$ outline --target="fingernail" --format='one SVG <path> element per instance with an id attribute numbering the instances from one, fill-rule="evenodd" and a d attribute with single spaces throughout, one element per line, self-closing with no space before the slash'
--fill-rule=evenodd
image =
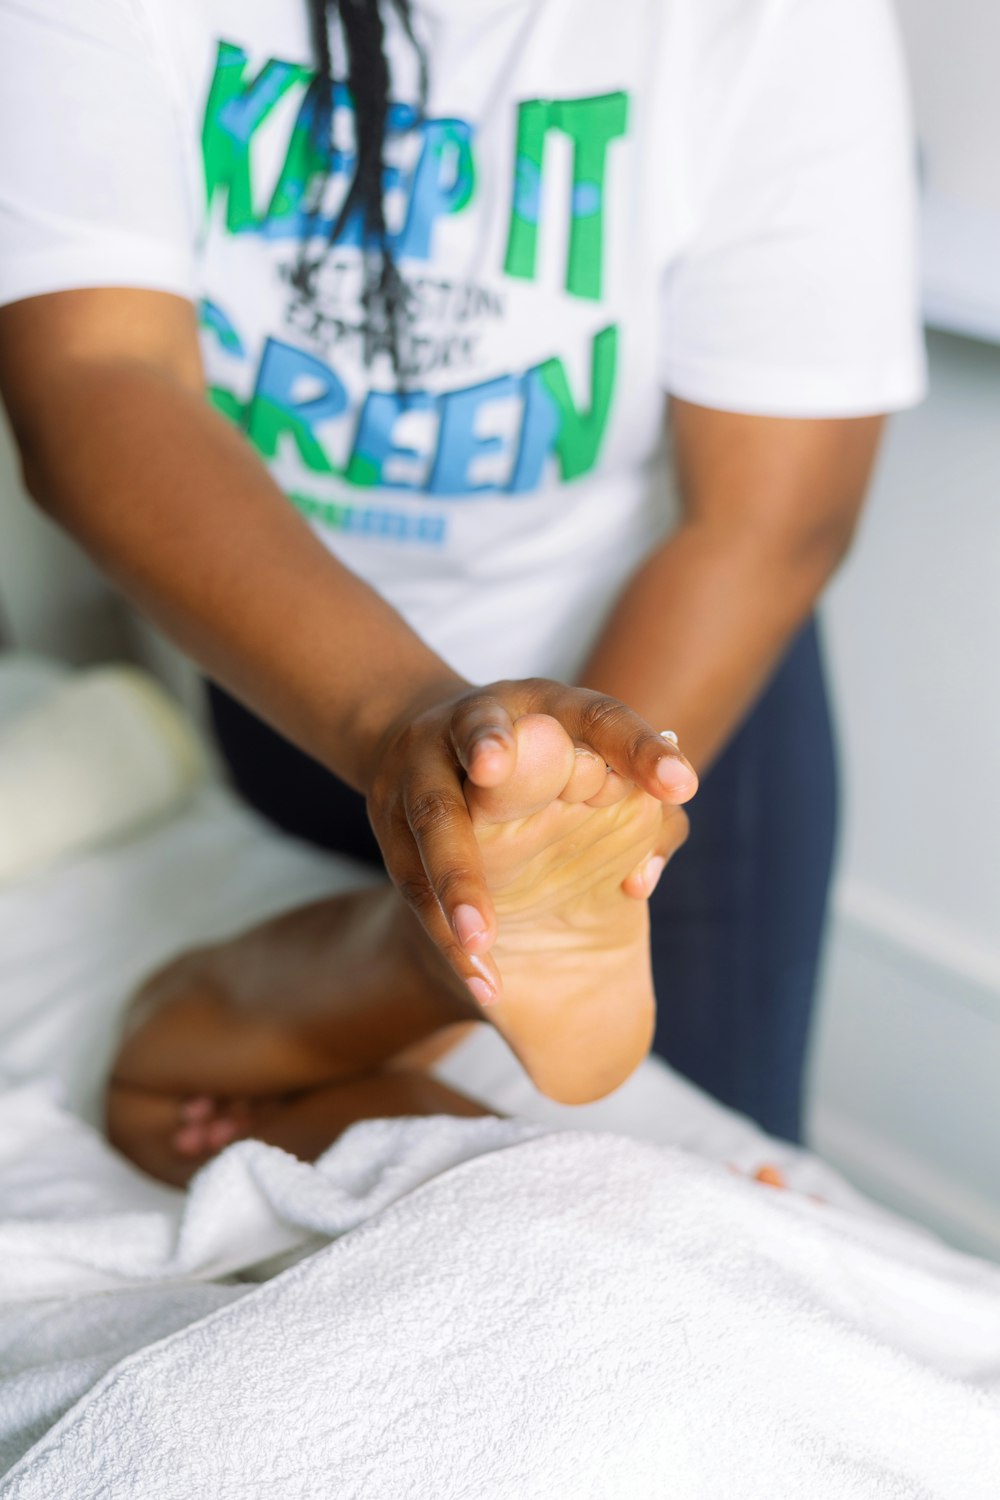
<path id="1" fill-rule="evenodd" d="M 683 762 L 673 757 L 665 757 L 658 762 L 656 774 L 659 782 L 673 793 L 688 796 L 693 795 L 698 785 L 697 777 Z"/>
<path id="2" fill-rule="evenodd" d="M 474 740 L 471 747 L 472 753 L 483 751 L 491 753 L 505 751 L 507 747 L 505 742 L 495 735 L 487 733 Z"/>
<path id="3" fill-rule="evenodd" d="M 455 908 L 452 919 L 455 932 L 462 946 L 466 947 L 477 939 L 486 936 L 486 922 L 478 910 L 469 904 L 460 904 Z"/>
<path id="4" fill-rule="evenodd" d="M 666 867 L 666 859 L 657 855 L 649 859 L 644 867 L 643 876 L 647 896 L 651 896 L 657 885 Z"/>
<path id="5" fill-rule="evenodd" d="M 678 735 L 671 730 L 660 731 L 660 737 L 676 746 L 679 744 Z"/>
<path id="6" fill-rule="evenodd" d="M 477 1003 L 483 1008 L 488 1008 L 493 1002 L 495 998 L 493 990 L 485 980 L 475 976 L 467 977 L 465 982 Z"/>

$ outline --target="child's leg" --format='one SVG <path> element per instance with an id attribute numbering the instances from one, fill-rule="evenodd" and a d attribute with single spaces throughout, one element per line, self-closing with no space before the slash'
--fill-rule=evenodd
<path id="1" fill-rule="evenodd" d="M 463 987 L 453 980 L 394 891 L 387 886 L 329 898 L 281 915 L 229 941 L 183 955 L 147 981 L 133 1000 L 112 1077 L 117 1084 L 175 1094 L 276 1095 L 372 1072 L 391 1057 L 470 1014 L 472 1007 Z"/>
<path id="2" fill-rule="evenodd" d="M 461 1020 L 488 1019 L 502 1032 L 540 1089 L 565 1103 L 583 1102 L 611 1091 L 629 1075 L 648 1050 L 653 1020 L 646 898 L 667 856 L 683 839 L 684 815 L 627 786 L 608 790 L 602 765 L 577 754 L 560 726 L 545 717 L 530 716 L 517 724 L 518 764 L 512 779 L 496 790 L 472 789 L 469 801 L 499 919 L 500 935 L 494 953 L 504 980 L 503 1000 L 482 1012 L 452 976 L 391 890 L 366 892 L 317 904 L 268 923 L 231 943 L 185 957 L 151 981 L 137 999 L 111 1082 L 119 1092 L 117 1134 L 123 1139 L 122 1100 L 141 1091 L 232 1100 L 280 1096 L 369 1074 L 442 1028 Z"/>

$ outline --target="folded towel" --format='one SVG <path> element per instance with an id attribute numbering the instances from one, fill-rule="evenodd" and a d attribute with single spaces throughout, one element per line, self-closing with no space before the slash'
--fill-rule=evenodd
<path id="1" fill-rule="evenodd" d="M 0 883 L 36 872 L 62 857 L 118 839 L 179 807 L 205 777 L 207 762 L 196 735 L 172 701 L 148 676 L 128 666 L 111 666 L 87 672 L 57 686 L 39 702 L 0 727 Z"/>

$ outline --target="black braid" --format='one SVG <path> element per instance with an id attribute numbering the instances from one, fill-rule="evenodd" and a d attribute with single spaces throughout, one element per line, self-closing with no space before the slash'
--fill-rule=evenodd
<path id="1" fill-rule="evenodd" d="M 345 45 L 349 89 L 354 107 L 356 172 L 318 261 L 308 261 L 308 246 L 319 212 L 326 180 L 321 180 L 314 192 L 296 277 L 297 284 L 306 298 L 313 294 L 316 272 L 353 212 L 361 211 L 365 281 L 362 295 L 365 314 L 365 363 L 369 364 L 378 344 L 377 326 L 384 325 L 395 372 L 400 375 L 399 326 L 406 291 L 389 245 L 382 192 L 383 157 L 391 89 L 390 73 L 384 47 L 384 24 L 379 0 L 307 0 L 317 69 L 310 122 L 314 140 L 322 155 L 329 151 L 333 111 L 333 76 L 330 37 L 331 28 L 339 21 Z M 426 102 L 427 80 L 426 57 L 413 32 L 409 0 L 390 0 L 419 59 L 420 110 Z"/>

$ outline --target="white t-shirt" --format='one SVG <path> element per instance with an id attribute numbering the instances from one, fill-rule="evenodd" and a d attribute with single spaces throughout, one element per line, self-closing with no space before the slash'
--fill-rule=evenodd
<path id="1" fill-rule="evenodd" d="M 888 0 L 414 0 L 415 27 L 427 46 L 431 85 L 424 119 L 416 117 L 417 65 L 390 7 L 385 6 L 395 103 L 386 152 L 386 210 L 398 264 L 408 286 L 401 389 L 386 353 L 364 365 L 359 232 L 352 224 L 322 262 L 311 306 L 291 282 L 302 232 L 311 53 L 305 0 L 0 0 L 0 303 L 76 286 L 121 285 L 167 290 L 200 303 L 207 378 L 217 404 L 244 429 L 327 546 L 394 604 L 425 639 L 471 678 L 575 674 L 626 578 L 675 521 L 663 460 L 664 392 L 704 405 L 764 415 L 842 417 L 892 410 L 919 398 L 925 377 L 917 307 L 911 129 L 899 46 Z M 353 138 L 349 98 L 337 89 L 331 175 L 321 213 L 332 219 L 351 179 Z"/>

